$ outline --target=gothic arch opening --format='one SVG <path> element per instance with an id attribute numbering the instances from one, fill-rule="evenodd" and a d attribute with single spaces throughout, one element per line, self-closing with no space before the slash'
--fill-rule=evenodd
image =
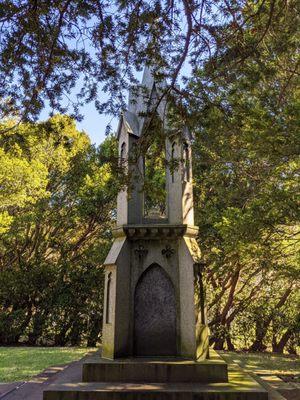
<path id="1" fill-rule="evenodd" d="M 136 286 L 134 297 L 134 352 L 136 356 L 175 356 L 177 352 L 176 349 L 176 306 L 175 289 L 169 277 L 163 269 L 157 264 L 151 264 L 141 276 Z"/>
<path id="2" fill-rule="evenodd" d="M 126 144 L 124 141 L 121 146 L 120 153 L 120 161 L 121 165 L 123 165 L 125 161 L 126 157 Z"/>
<path id="3" fill-rule="evenodd" d="M 190 180 L 190 151 L 188 143 L 184 142 L 183 145 L 183 156 L 184 170 L 184 174 L 183 179 L 184 177 L 184 182 L 189 182 Z"/>
<path id="4" fill-rule="evenodd" d="M 165 137 L 161 120 L 156 114 L 152 120 L 147 132 L 148 140 L 145 142 L 144 165 L 144 217 L 148 219 L 157 219 L 166 218 L 166 203 L 167 199 L 166 186 L 166 160 Z"/>

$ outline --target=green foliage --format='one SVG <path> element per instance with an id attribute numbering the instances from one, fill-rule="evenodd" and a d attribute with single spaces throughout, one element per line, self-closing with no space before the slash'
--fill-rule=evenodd
<path id="1" fill-rule="evenodd" d="M 172 89 L 178 90 L 177 83 L 182 68 L 188 60 L 195 71 L 206 64 L 206 71 L 216 76 L 233 68 L 247 59 L 254 59 L 263 50 L 264 38 L 270 29 L 277 26 L 281 31 L 283 40 L 274 41 L 273 49 L 275 53 L 285 48 L 285 44 L 297 43 L 290 33 L 297 29 L 297 2 L 280 0 L 249 2 L 242 0 L 180 0 L 164 1 L 106 0 L 66 1 L 34 2 L 27 0 L 6 0 L 1 3 L 0 14 L 0 78 L 3 83 L 0 89 L 0 118 L 15 113 L 21 121 L 36 118 L 46 103 L 51 109 L 63 113 L 70 110 L 75 118 L 81 118 L 79 108 L 85 102 L 94 102 L 99 112 L 118 113 L 125 105 L 125 92 L 135 80 L 134 72 L 141 69 L 145 63 L 152 63 L 156 68 L 157 79 L 167 78 L 166 94 Z M 295 23 L 286 30 L 285 19 L 290 12 L 295 18 Z M 252 66 L 253 79 L 259 78 L 261 69 L 258 63 Z M 107 94 L 104 101 L 100 88 Z"/>
<path id="2" fill-rule="evenodd" d="M 78 344 L 83 341 L 93 345 L 97 342 L 101 326 L 102 312 L 102 264 L 111 242 L 109 231 L 113 222 L 112 215 L 119 184 L 112 172 L 116 161 L 116 147 L 114 138 L 108 138 L 99 149 L 92 147 L 86 133 L 77 131 L 74 122 L 71 118 L 57 115 L 47 121 L 36 124 L 22 124 L 15 128 L 7 131 L 0 139 L 0 152 L 3 162 L 0 168 L 3 181 L 1 196 L 6 199 L 1 204 L 2 221 L 0 241 L 0 302 L 1 306 L 0 321 L 0 342 L 6 344 L 25 341 L 31 344 Z"/>
<path id="3" fill-rule="evenodd" d="M 170 133 L 177 135 L 186 124 L 194 134 L 194 176 L 196 223 L 200 228 L 199 238 L 207 283 L 208 318 L 212 333 L 211 342 L 218 348 L 242 347 L 253 350 L 294 351 L 299 344 L 299 238 L 299 122 L 300 112 L 299 89 L 299 2 L 295 1 L 193 1 L 183 0 L 162 2 L 132 1 L 100 2 L 91 0 L 85 2 L 69 1 L 63 6 L 55 2 L 6 1 L 1 10 L 0 76 L 2 81 L 0 110 L 3 117 L 19 110 L 17 120 L 35 118 L 47 100 L 52 108 L 64 111 L 62 97 L 72 91 L 81 75 L 83 86 L 74 108 L 76 116 L 80 103 L 94 100 L 99 111 L 118 112 L 125 100 L 121 92 L 134 82 L 133 72 L 145 63 L 154 62 L 156 79 L 167 78 L 164 92 L 172 106 Z M 0 264 L 1 272 L 0 289 L 0 340 L 4 343 L 27 341 L 31 343 L 79 343 L 82 339 L 95 344 L 102 317 L 102 263 L 110 243 L 110 230 L 114 215 L 114 200 L 119 187 L 116 147 L 113 139 L 109 137 L 98 150 L 90 146 L 86 135 L 77 131 L 71 118 L 56 116 L 44 123 L 16 125 L 13 121 L 2 123 L 0 143 L 0 235 Z M 140 151 L 146 155 L 151 142 L 155 142 L 148 153 L 145 188 L 153 196 L 147 200 L 150 208 L 164 201 L 164 162 L 160 153 L 164 139 L 153 112 Z M 192 71 L 181 89 L 176 84 L 182 67 L 188 59 Z M 101 103 L 98 95 L 100 86 L 109 94 L 107 103 Z"/>
<path id="4" fill-rule="evenodd" d="M 299 42 L 299 33 L 295 21 L 294 6 L 292 2 L 283 17 L 276 7 L 278 25 L 271 26 L 268 33 L 263 32 L 267 23 L 268 14 L 263 14 L 259 24 L 250 19 L 241 32 L 242 44 L 252 40 L 253 31 L 262 33 L 263 39 L 251 56 L 242 63 L 234 63 L 238 43 L 229 41 L 223 49 L 233 68 L 219 66 L 218 75 L 209 63 L 190 79 L 190 90 L 196 95 L 187 103 L 189 110 L 189 121 L 196 134 L 194 149 L 194 168 L 197 223 L 200 227 L 200 243 L 206 268 L 208 288 L 208 312 L 212 335 L 211 341 L 219 349 L 226 345 L 230 349 L 241 347 L 262 351 L 267 347 L 276 351 L 288 350 L 294 352 L 299 343 L 299 284 L 300 274 L 299 265 L 300 243 L 299 184 L 300 150 L 299 121 L 300 114 L 298 60 L 296 55 Z M 215 58 L 216 64 L 223 59 L 221 55 Z M 249 11 L 245 10 L 245 19 Z"/>

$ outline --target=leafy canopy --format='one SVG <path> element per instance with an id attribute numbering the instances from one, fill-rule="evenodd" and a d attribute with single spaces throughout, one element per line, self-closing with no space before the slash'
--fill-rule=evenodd
<path id="1" fill-rule="evenodd" d="M 148 63 L 156 66 L 157 79 L 167 78 L 166 94 L 173 90 L 178 91 L 177 82 L 183 67 L 189 61 L 191 73 L 206 64 L 210 75 L 216 76 L 249 58 L 257 55 L 257 48 L 262 44 L 267 33 L 273 26 L 280 26 L 286 18 L 297 18 L 298 5 L 296 1 L 261 0 L 255 3 L 243 0 L 168 0 L 164 1 L 124 0 L 89 0 L 85 1 L 71 0 L 57 1 L 6 0 L 1 2 L 0 11 L 0 96 L 2 100 L 0 108 L 2 118 L 14 112 L 23 120 L 36 118 L 43 107 L 48 104 L 52 110 L 61 112 L 72 111 L 75 118 L 80 118 L 79 107 L 85 102 L 93 101 L 100 112 L 118 113 L 124 105 L 124 93 L 135 80 L 134 73 Z M 275 43 L 276 49 L 291 40 L 289 31 L 283 31 L 284 41 Z M 106 101 L 101 98 L 102 90 L 106 93 Z M 288 69 L 293 70 L 294 66 L 290 65 Z M 294 29 L 298 26 L 295 20 Z"/>

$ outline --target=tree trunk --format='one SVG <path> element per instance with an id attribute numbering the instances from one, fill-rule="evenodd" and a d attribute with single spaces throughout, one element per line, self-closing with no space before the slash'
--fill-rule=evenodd
<path id="1" fill-rule="evenodd" d="M 27 314 L 24 320 L 20 326 L 19 326 L 17 331 L 18 333 L 13 334 L 9 337 L 7 342 L 6 344 L 10 345 L 18 343 L 21 336 L 22 335 L 29 324 L 31 320 L 33 311 L 32 310 L 32 305 L 30 304 L 27 309 Z"/>
<path id="2" fill-rule="evenodd" d="M 227 326 L 228 334 L 227 332 L 226 339 L 227 347 L 228 351 L 235 351 L 235 348 L 232 342 L 230 332 L 230 326 Z"/>
<path id="3" fill-rule="evenodd" d="M 256 330 L 255 328 L 256 336 L 255 340 L 253 343 L 250 347 L 249 350 L 255 352 L 261 352 L 265 350 L 265 346 L 263 343 L 264 338 L 267 332 L 267 329 L 269 325 L 267 322 L 263 321 L 256 321 Z"/>
<path id="4" fill-rule="evenodd" d="M 67 343 L 67 339 L 66 335 L 71 325 L 71 323 L 70 321 L 65 323 L 59 333 L 55 335 L 54 342 L 55 346 L 63 346 Z"/>
<path id="5" fill-rule="evenodd" d="M 87 340 L 87 345 L 88 347 L 92 347 L 96 346 L 99 336 L 101 329 L 102 318 L 100 317 L 95 317 L 92 322 L 92 325 L 89 331 L 88 339 Z"/>
<path id="6" fill-rule="evenodd" d="M 28 338 L 28 344 L 33 345 L 35 345 L 37 342 L 42 336 L 43 330 L 48 315 L 48 311 L 47 313 L 40 312 L 42 313 L 37 313 L 34 315 L 33 326 L 32 332 L 29 333 Z"/>
<path id="7" fill-rule="evenodd" d="M 260 321 L 258 320 L 256 324 L 256 337 L 253 343 L 250 347 L 249 350 L 254 352 L 259 351 L 264 351 L 266 347 L 263 343 L 263 341 L 267 333 L 269 327 L 273 319 L 273 317 L 276 311 L 284 305 L 292 291 L 293 285 L 286 290 L 279 300 L 270 314 L 266 319 L 265 321 Z"/>
<path id="8" fill-rule="evenodd" d="M 209 326 L 213 327 L 222 328 L 216 330 L 220 333 L 212 339 L 211 343 L 214 343 L 214 348 L 217 350 L 224 350 L 224 346 L 226 338 L 226 334 L 228 331 L 228 327 L 227 316 L 229 311 L 232 307 L 234 300 L 234 296 L 237 285 L 239 280 L 240 274 L 240 266 L 232 275 L 230 281 L 230 288 L 226 303 L 221 313 L 217 309 L 217 314 Z M 233 346 L 231 342 L 232 348 Z"/>
<path id="9" fill-rule="evenodd" d="M 284 349 L 289 340 L 293 333 L 293 329 L 289 328 L 283 335 L 279 341 L 280 342 L 273 341 L 272 350 L 274 352 L 278 353 L 283 354 Z"/>
<path id="10" fill-rule="evenodd" d="M 77 321 L 76 319 L 73 324 L 70 332 L 68 336 L 68 342 L 69 340 L 72 346 L 76 346 L 80 344 L 81 340 L 81 327 Z"/>
<path id="11" fill-rule="evenodd" d="M 221 338 L 216 338 L 215 340 L 214 349 L 219 350 L 224 350 L 224 345 L 225 341 L 224 337 L 219 337 Z"/>

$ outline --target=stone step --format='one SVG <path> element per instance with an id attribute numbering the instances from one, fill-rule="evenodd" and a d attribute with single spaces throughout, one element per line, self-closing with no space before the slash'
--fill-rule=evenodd
<path id="1" fill-rule="evenodd" d="M 83 382 L 118 382 L 122 383 L 126 382 L 135 383 L 142 382 L 144 383 L 155 382 L 159 383 L 178 382 L 182 383 L 187 382 L 199 382 L 203 383 L 218 382 L 228 382 L 227 364 L 219 357 L 213 357 L 212 359 L 199 362 L 191 360 L 179 360 L 181 359 L 172 360 L 142 359 L 106 360 L 99 357 L 93 357 L 83 363 L 83 369 L 82 378 Z"/>
<path id="2" fill-rule="evenodd" d="M 237 371 L 234 378 L 232 376 L 229 383 L 211 383 L 206 385 L 194 383 L 114 383 L 74 383 L 58 385 L 50 385 L 44 392 L 43 400 L 268 400 L 268 393 L 255 381 L 248 376 Z"/>

